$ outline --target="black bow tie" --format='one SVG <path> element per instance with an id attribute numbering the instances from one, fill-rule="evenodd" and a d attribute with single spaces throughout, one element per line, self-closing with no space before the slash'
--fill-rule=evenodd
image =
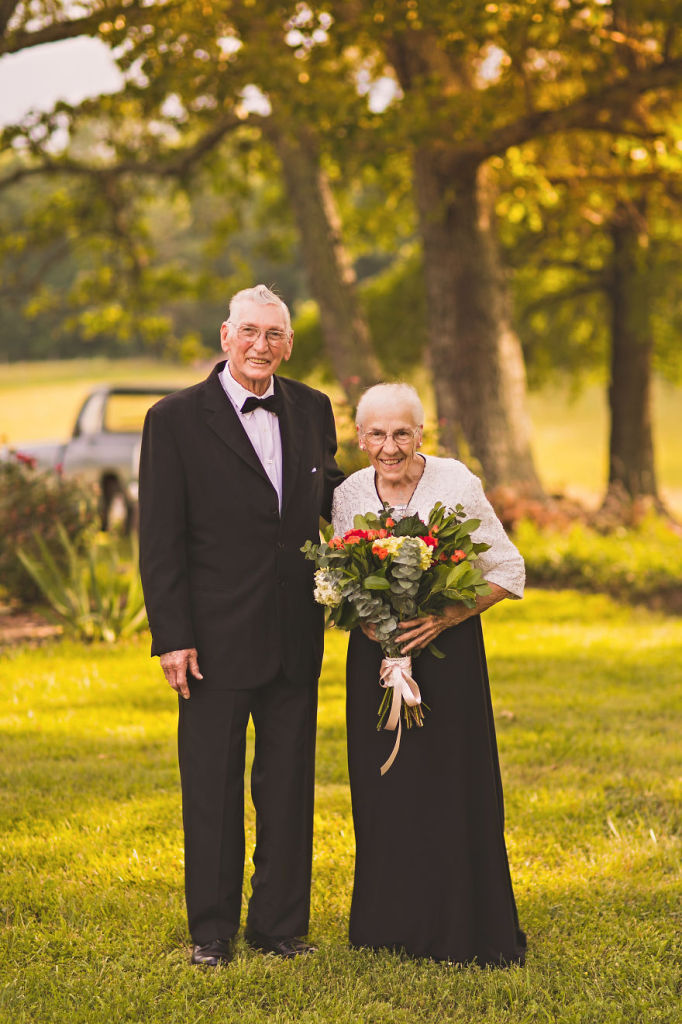
<path id="1" fill-rule="evenodd" d="M 279 415 L 281 411 L 281 400 L 279 395 L 275 393 L 263 399 L 260 399 L 254 396 L 248 397 L 244 402 L 241 408 L 241 413 L 246 413 L 258 408 L 262 408 L 275 414 Z"/>

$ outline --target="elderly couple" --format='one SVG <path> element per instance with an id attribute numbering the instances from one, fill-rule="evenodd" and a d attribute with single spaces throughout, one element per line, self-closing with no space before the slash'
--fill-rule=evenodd
<path id="1" fill-rule="evenodd" d="M 179 694 L 179 754 L 185 846 L 185 884 L 193 964 L 216 966 L 231 961 L 240 924 L 245 849 L 244 794 L 246 727 L 251 715 L 256 734 L 250 787 L 256 814 L 256 841 L 245 940 L 255 950 L 285 958 L 315 952 L 307 940 L 310 901 L 317 690 L 323 647 L 323 615 L 313 598 L 313 568 L 299 550 L 308 539 L 317 540 L 320 515 L 332 521 L 337 534 L 351 528 L 355 514 L 379 510 L 386 501 L 398 516 L 416 513 L 425 518 L 436 501 L 463 505 L 468 516 L 482 520 L 474 538 L 492 545 L 478 560 L 492 589 L 473 611 L 454 605 L 444 614 L 404 623 L 404 652 L 414 651 L 438 636 L 444 660 L 424 651 L 413 672 L 430 711 L 424 728 L 409 731 L 392 771 L 381 777 L 378 768 L 394 743 L 390 734 L 376 731 L 380 646 L 358 628 L 350 636 L 347 665 L 348 758 L 356 845 L 355 875 L 350 918 L 350 942 L 354 947 L 384 948 L 447 962 L 502 966 L 524 962 L 525 938 L 519 927 L 504 841 L 503 800 L 479 613 L 503 598 L 523 595 L 524 563 L 485 498 L 480 481 L 461 462 L 420 454 L 424 410 L 415 391 L 407 384 L 379 384 L 364 394 L 357 410 L 357 435 L 371 465 L 345 480 L 335 461 L 336 441 L 332 408 L 325 394 L 274 373 L 291 356 L 293 337 L 288 309 L 276 294 L 261 285 L 235 294 L 220 334 L 226 358 L 205 381 L 160 400 L 149 412 L 144 428 L 140 472 L 140 533 L 141 569 L 153 645 L 168 683 Z"/>

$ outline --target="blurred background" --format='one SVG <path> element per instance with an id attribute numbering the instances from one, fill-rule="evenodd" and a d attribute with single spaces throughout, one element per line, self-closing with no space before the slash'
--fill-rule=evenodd
<path id="1" fill-rule="evenodd" d="M 682 512 L 681 378 L 682 66 L 678 3 L 559 0 L 465 4 L 418 0 L 312 3 L 115 0 L 4 2 L 0 6 L 0 440 L 72 476 L 81 464 L 64 448 L 82 404 L 93 389 L 116 385 L 174 389 L 202 378 L 219 354 L 218 333 L 232 292 L 259 281 L 275 286 L 293 311 L 296 345 L 286 372 L 329 391 L 336 409 L 344 468 L 358 468 L 351 416 L 360 391 L 380 379 L 411 380 L 426 400 L 428 450 L 460 457 L 479 474 L 506 525 L 562 529 L 569 523 L 600 531 L 637 527 L 647 515 L 670 522 Z M 89 475 L 101 490 L 127 495 L 119 517 L 134 525 L 135 431 L 139 434 L 144 400 L 136 423 L 101 430 L 128 434 L 125 480 L 112 469 Z M 49 456 L 31 445 L 50 440 Z"/>

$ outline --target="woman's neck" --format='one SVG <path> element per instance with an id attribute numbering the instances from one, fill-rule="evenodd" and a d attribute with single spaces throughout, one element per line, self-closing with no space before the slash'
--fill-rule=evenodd
<path id="1" fill-rule="evenodd" d="M 408 466 L 405 475 L 396 481 L 383 478 L 377 472 L 376 485 L 377 491 L 381 499 L 389 504 L 405 504 L 409 502 L 423 474 L 425 466 L 425 459 L 420 455 L 415 455 Z"/>

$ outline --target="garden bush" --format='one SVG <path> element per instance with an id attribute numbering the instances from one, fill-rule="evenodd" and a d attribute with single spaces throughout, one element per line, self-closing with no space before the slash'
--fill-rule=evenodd
<path id="1" fill-rule="evenodd" d="M 75 480 L 65 477 L 57 470 L 40 468 L 32 457 L 13 452 L 4 460 L 0 461 L 0 592 L 5 599 L 27 606 L 42 601 L 40 589 L 19 558 L 17 553 L 20 548 L 35 556 L 39 554 L 35 539 L 36 534 L 40 536 L 60 567 L 67 569 L 67 557 L 58 533 L 58 523 L 61 523 L 68 537 L 78 547 L 82 548 L 98 524 L 97 493 L 91 484 L 87 487 Z"/>
<path id="2" fill-rule="evenodd" d="M 138 564 L 138 549 L 136 539 L 127 553 L 122 550 L 123 540 L 104 533 L 96 534 L 81 553 L 69 538 L 65 528 L 57 523 L 58 537 L 68 567 L 63 570 L 42 537 L 35 535 L 40 557 L 31 557 L 20 547 L 18 557 L 37 585 L 67 633 L 83 641 L 103 640 L 111 643 L 146 629 L 147 619 Z"/>
<path id="3" fill-rule="evenodd" d="M 513 534 L 513 539 L 524 556 L 529 582 L 536 585 L 578 588 L 606 592 L 621 599 L 636 601 L 652 600 L 655 604 L 673 609 L 682 608 L 682 540 L 679 528 L 667 520 L 651 514 L 634 527 L 618 527 L 607 532 L 600 531 L 583 523 L 576 522 L 564 529 L 542 527 L 529 519 L 520 521 Z"/>

